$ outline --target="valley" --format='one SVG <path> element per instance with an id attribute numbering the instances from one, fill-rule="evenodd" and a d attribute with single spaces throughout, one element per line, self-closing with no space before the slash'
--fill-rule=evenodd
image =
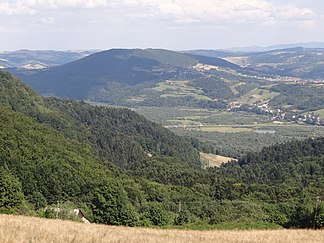
<path id="1" fill-rule="evenodd" d="M 182 0 L 118 0 L 1 0 L 0 8 L 0 243 L 25 242 L 168 242 L 281 243 L 324 243 L 324 1 L 288 0 L 206 0 L 202 1 Z"/>
<path id="2" fill-rule="evenodd" d="M 313 198 L 323 194 L 322 166 L 323 158 L 323 82 L 318 79 L 278 75 L 236 65 L 220 58 L 193 55 L 158 49 L 114 49 L 96 53 L 68 63 L 39 70 L 7 69 L 20 78 L 22 82 L 6 71 L 0 71 L 0 127 L 0 171 L 5 198 L 0 205 L 0 213 L 35 215 L 39 217 L 55 218 L 55 214 L 45 213 L 44 208 L 60 207 L 69 210 L 79 207 L 91 223 L 144 227 L 173 227 L 197 229 L 240 228 L 245 224 L 254 228 L 282 227 L 287 228 L 322 228 L 323 203 L 319 201 L 315 210 Z"/>
<path id="3" fill-rule="evenodd" d="M 116 49 L 93 54 L 89 56 L 61 66 L 48 68 L 40 71 L 12 70 L 14 74 L 43 95 L 85 100 L 113 105 L 131 107 L 171 107 L 180 106 L 184 107 L 233 111 L 243 111 L 266 115 L 277 121 L 284 121 L 320 125 L 324 124 L 324 118 L 321 111 L 324 103 L 324 86 L 323 79 L 319 70 L 316 77 L 306 75 L 308 69 L 288 75 L 260 70 L 251 64 L 249 67 L 241 67 L 224 60 L 231 60 L 238 54 L 243 53 L 227 52 L 231 59 L 186 54 L 157 49 L 129 50 Z M 266 60 L 272 60 L 285 65 L 290 65 L 290 58 L 295 57 L 298 65 L 300 55 L 307 56 L 310 62 L 314 56 L 322 57 L 317 53 L 324 53 L 322 49 L 308 49 L 287 49 L 263 53 L 245 53 L 246 58 L 253 60 L 259 56 Z M 275 55 L 283 55 L 279 58 L 273 59 Z M 205 51 L 203 55 L 209 55 Z M 302 62 L 304 66 L 308 64 Z M 80 74 L 78 70 L 83 70 Z"/>
<path id="4" fill-rule="evenodd" d="M 177 134 L 184 136 L 197 138 L 202 141 L 210 143 L 213 147 L 217 154 L 233 157 L 237 157 L 252 151 L 259 151 L 265 144 L 268 146 L 296 139 L 301 140 L 311 137 L 319 137 L 324 136 L 324 131 L 323 127 L 319 126 L 308 125 L 303 123 L 299 124 L 295 122 L 281 122 L 273 121 L 271 117 L 259 114 L 250 113 L 237 111 L 238 112 L 221 111 L 206 109 L 199 109 L 179 107 L 162 108 L 148 107 L 140 107 L 132 109 L 149 119 L 163 125 Z"/>

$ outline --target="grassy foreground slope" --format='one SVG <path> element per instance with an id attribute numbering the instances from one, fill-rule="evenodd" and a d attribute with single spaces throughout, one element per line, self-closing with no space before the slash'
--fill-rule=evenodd
<path id="1" fill-rule="evenodd" d="M 52 220 L 36 218 L 17 216 L 0 215 L 0 241 L 4 243 L 15 242 L 109 242 L 188 242 L 223 242 L 234 243 L 238 242 L 242 243 L 246 242 L 253 243 L 257 242 L 270 243 L 274 242 L 281 243 L 319 243 L 324 241 L 324 231 L 320 230 L 257 230 L 241 231 L 237 230 L 229 231 L 220 230 L 210 231 L 192 231 L 155 229 L 108 226 L 92 224 L 91 225 L 59 220 Z"/>

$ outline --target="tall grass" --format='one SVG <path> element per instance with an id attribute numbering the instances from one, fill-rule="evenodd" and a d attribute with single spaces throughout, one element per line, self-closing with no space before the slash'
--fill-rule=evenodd
<path id="1" fill-rule="evenodd" d="M 204 231 L 161 229 L 134 228 L 110 226 L 91 224 L 89 225 L 75 222 L 18 216 L 6 215 L 0 215 L 0 243 L 23 242 L 103 242 L 132 242 L 136 243 L 149 242 L 184 242 L 188 243 L 195 242 L 217 242 L 240 243 L 248 242 L 251 243 L 259 242 L 270 243 L 305 243 L 309 242 L 316 243 L 324 243 L 324 231 L 320 230 L 315 231 L 311 230 L 214 230 Z"/>

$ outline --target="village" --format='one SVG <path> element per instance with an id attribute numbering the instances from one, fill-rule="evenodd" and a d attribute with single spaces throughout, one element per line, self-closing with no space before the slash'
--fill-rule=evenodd
<path id="1" fill-rule="evenodd" d="M 297 112 L 287 112 L 283 110 L 270 108 L 268 104 L 269 100 L 268 100 L 258 104 L 242 104 L 238 102 L 231 102 L 229 106 L 228 111 L 241 111 L 252 112 L 258 114 L 265 115 L 269 115 L 272 122 L 292 122 L 300 124 L 307 124 L 320 126 L 324 126 L 324 118 L 323 118 L 318 115 L 314 114 L 314 112 L 311 112 L 300 114 L 296 111 Z"/>

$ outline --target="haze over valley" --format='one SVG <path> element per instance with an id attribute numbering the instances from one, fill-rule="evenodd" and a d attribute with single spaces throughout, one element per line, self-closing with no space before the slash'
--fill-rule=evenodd
<path id="1" fill-rule="evenodd" d="M 323 4 L 317 1 L 209 0 L 198 3 L 190 0 L 136 1 L 80 0 L 50 1 L 46 0 L 28 1 L 5 1 L 0 4 L 0 192 L 0 242 L 25 241 L 40 241 L 110 242 L 117 239 L 122 242 L 207 241 L 234 242 L 238 236 L 242 242 L 286 242 L 292 239 L 308 242 L 323 242 L 324 220 L 324 45 Z"/>

